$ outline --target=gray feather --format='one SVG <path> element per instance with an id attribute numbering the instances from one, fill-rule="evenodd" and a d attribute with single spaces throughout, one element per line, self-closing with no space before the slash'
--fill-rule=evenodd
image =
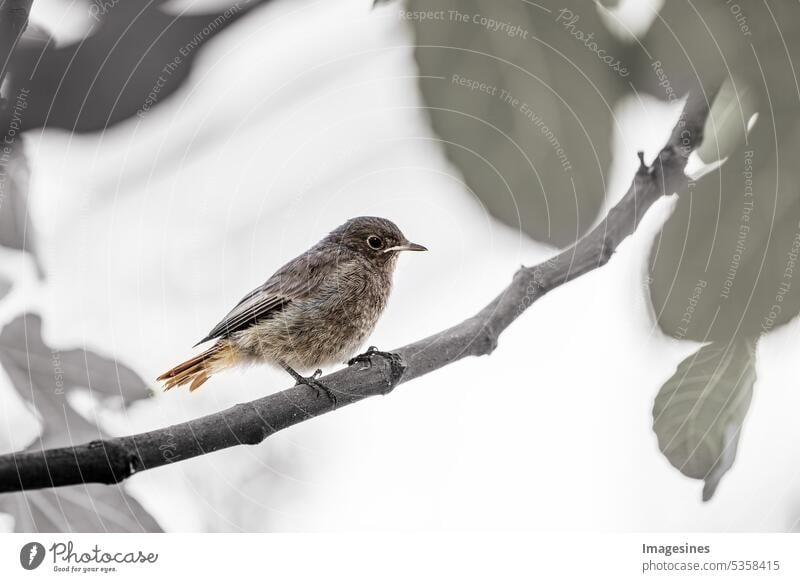
<path id="1" fill-rule="evenodd" d="M 245 295 L 235 307 L 196 345 L 201 344 L 216 338 L 225 338 L 236 332 L 244 330 L 271 317 L 284 308 L 293 300 L 301 299 L 314 293 L 321 281 L 335 269 L 335 263 L 330 262 L 328 253 L 314 252 L 315 248 L 297 257 L 282 267 L 263 284 Z"/>

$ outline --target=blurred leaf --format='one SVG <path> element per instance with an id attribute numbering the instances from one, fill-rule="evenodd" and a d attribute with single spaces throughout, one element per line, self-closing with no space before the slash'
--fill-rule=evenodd
<path id="1" fill-rule="evenodd" d="M 756 105 L 752 90 L 745 81 L 741 80 L 737 82 L 732 79 L 726 79 L 715 98 L 704 127 L 704 135 L 708 137 L 703 142 L 696 152 L 703 162 L 710 163 L 726 158 L 744 141 L 749 132 L 748 127 L 751 118 L 756 112 Z"/>
<path id="2" fill-rule="evenodd" d="M 164 0 L 141 4 L 132 2 L 99 2 L 90 6 L 89 15 L 98 21 L 90 35 L 78 42 L 60 47 L 51 42 L 43 48 L 40 42 L 23 42 L 15 53 L 11 68 L 15 93 L 25 88 L 27 105 L 24 119 L 26 131 L 44 126 L 80 133 L 103 130 L 147 110 L 157 107 L 171 96 L 187 79 L 202 48 L 218 34 L 268 0 L 232 3 L 230 8 L 206 14 L 173 15 L 164 6 Z M 4 120 L 0 114 L 0 127 L 7 126 L 10 115 L 7 111 Z"/>
<path id="3" fill-rule="evenodd" d="M 744 339 L 731 344 L 712 343 L 701 348 L 682 362 L 675 373 L 662 387 L 655 401 L 653 412 L 653 427 L 658 439 L 659 447 L 671 464 L 687 476 L 705 481 L 703 499 L 708 501 L 712 497 L 721 479 L 734 463 L 740 431 L 750 404 L 755 380 L 755 340 Z"/>
<path id="4" fill-rule="evenodd" d="M 727 110 L 727 115 L 713 117 L 718 129 L 707 134 L 700 153 L 705 162 L 727 154 L 728 159 L 718 173 L 695 184 L 687 196 L 681 196 L 650 255 L 651 297 L 661 328 L 675 337 L 695 340 L 727 342 L 740 337 L 755 337 L 789 321 L 800 312 L 800 293 L 794 277 L 800 244 L 800 123 L 800 97 L 793 70 L 800 57 L 800 6 L 796 3 L 772 3 L 757 7 L 741 3 L 735 6 L 722 2 L 692 4 L 668 1 L 643 42 L 653 57 L 638 68 L 633 84 L 666 99 L 700 82 L 706 89 L 727 78 L 728 90 L 715 105 Z M 760 112 L 758 121 L 747 136 L 744 131 L 754 110 Z"/>
<path id="5" fill-rule="evenodd" d="M 610 159 L 613 106 L 628 87 L 626 62 L 618 62 L 624 50 L 622 44 L 608 32 L 594 4 L 570 0 L 547 7 L 547 3 L 499 2 L 492 0 L 410 0 L 402 16 L 413 26 L 416 39 L 415 55 L 420 71 L 420 87 L 434 130 L 442 140 L 449 158 L 462 173 L 470 190 L 492 214 L 538 240 L 559 246 L 568 245 L 589 228 L 602 204 Z"/>
<path id="6" fill-rule="evenodd" d="M 23 149 L 21 139 L 17 137 L 15 144 L 0 143 L 0 245 L 17 250 L 21 250 L 30 253 L 33 257 L 40 275 L 42 271 L 33 243 L 33 233 L 27 203 L 27 199 L 29 184 L 29 170 Z"/>
<path id="7" fill-rule="evenodd" d="M 5 277 L 0 276 L 0 300 L 7 295 L 13 286 L 11 282 L 4 278 Z"/>
<path id="8" fill-rule="evenodd" d="M 54 38 L 46 28 L 38 24 L 29 22 L 23 34 L 20 39 L 20 45 L 24 47 L 28 47 L 41 50 L 49 44 L 49 43 L 54 42 Z"/>
<path id="9" fill-rule="evenodd" d="M 677 0 L 673 2 L 665 2 L 648 32 L 641 40 L 648 52 L 638 51 L 631 56 L 639 56 L 631 79 L 637 89 L 647 91 L 660 98 L 668 99 L 673 91 L 678 97 L 700 84 L 708 90 L 718 86 L 732 75 L 737 82 L 744 80 L 755 89 L 769 87 L 775 108 L 794 107 L 797 103 L 797 92 L 791 66 L 800 51 L 798 40 L 800 7 L 795 3 L 776 2 L 756 7 L 741 3 L 734 9 L 730 3 L 722 2 L 691 3 L 686 0 Z M 739 17 L 733 11 L 740 8 Z"/>
<path id="10" fill-rule="evenodd" d="M 36 450 L 82 443 L 107 436 L 100 429 L 73 409 L 68 399 L 69 394 L 79 388 L 86 388 L 106 406 L 114 402 L 127 406 L 150 395 L 148 387 L 134 371 L 118 362 L 83 349 L 59 350 L 48 347 L 42 337 L 40 316 L 27 313 L 12 321 L 0 333 L 0 363 L 20 396 L 30 404 L 41 419 L 42 433 L 26 450 Z M 13 515 L 18 531 L 69 531 L 82 532 L 105 531 L 127 532 L 160 530 L 153 518 L 119 486 L 88 485 L 30 492 L 0 497 L 0 511 Z"/>
<path id="11" fill-rule="evenodd" d="M 73 391 L 79 388 L 88 388 L 93 396 L 109 405 L 111 400 L 121 401 L 124 406 L 148 397 L 150 392 L 146 384 L 134 371 L 120 363 L 83 349 L 59 350 L 48 347 L 42 337 L 41 318 L 34 314 L 25 314 L 10 322 L 0 333 L 0 362 L 20 396 L 32 405 L 42 418 L 43 428 L 41 443 L 44 447 L 63 446 L 75 443 L 79 444 L 104 436 L 100 429 L 89 423 L 71 407 L 67 397 Z"/>
<path id="12" fill-rule="evenodd" d="M 0 4 L 0 84 L 4 79 L 8 58 L 19 38 L 27 26 L 32 0 L 3 0 Z"/>
<path id="13" fill-rule="evenodd" d="M 84 533 L 107 532 L 119 533 L 162 532 L 161 528 L 151 515 L 132 497 L 126 494 L 123 488 L 117 485 L 109 486 L 93 484 L 84 486 L 65 487 L 49 490 L 39 490 L 3 496 L 0 500 L 0 512 L 11 514 L 15 521 L 15 531 L 33 533 L 54 533 L 69 532 Z"/>

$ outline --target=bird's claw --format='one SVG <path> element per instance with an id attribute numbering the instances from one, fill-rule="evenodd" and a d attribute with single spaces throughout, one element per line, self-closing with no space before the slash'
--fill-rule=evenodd
<path id="1" fill-rule="evenodd" d="M 331 389 L 326 386 L 317 380 L 322 374 L 322 369 L 317 369 L 310 377 L 302 377 L 296 381 L 298 385 L 302 384 L 311 387 L 315 392 L 318 399 L 323 392 L 328 397 L 335 407 L 338 403 L 338 399 Z"/>
<path id="2" fill-rule="evenodd" d="M 315 391 L 318 398 L 320 393 L 324 393 L 329 399 L 332 403 L 335 408 L 338 404 L 338 399 L 331 389 L 316 380 L 310 380 L 310 385 Z"/>
<path id="3" fill-rule="evenodd" d="M 380 355 L 388 358 L 393 354 L 381 351 L 375 346 L 370 346 L 366 352 L 355 356 L 349 360 L 348 359 L 347 365 L 352 365 L 356 363 L 365 363 L 366 365 L 362 366 L 359 371 L 370 369 L 372 364 L 371 356 L 376 355 Z"/>

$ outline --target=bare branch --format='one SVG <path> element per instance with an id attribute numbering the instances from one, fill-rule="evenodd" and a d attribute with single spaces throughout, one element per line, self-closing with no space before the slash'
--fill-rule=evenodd
<path id="1" fill-rule="evenodd" d="M 387 394 L 398 384 L 409 381 L 468 356 L 487 355 L 495 349 L 500 334 L 534 302 L 551 290 L 606 263 L 622 240 L 634 232 L 644 214 L 655 201 L 665 194 L 683 190 L 690 183 L 683 171 L 689 155 L 702 141 L 703 128 L 708 112 L 708 101 L 698 96 L 691 96 L 668 142 L 649 168 L 640 156 L 641 164 L 627 193 L 600 224 L 572 247 L 538 266 L 520 268 L 506 289 L 476 315 L 448 329 L 387 354 L 379 352 L 319 380 L 338 395 L 338 407 L 349 405 L 370 396 Z M 313 388 L 301 385 L 202 418 L 141 434 L 92 442 L 78 446 L 0 456 L 0 492 L 6 492 L 93 482 L 110 484 L 119 482 L 136 473 L 242 444 L 255 445 L 280 430 L 334 410 L 334 406 L 326 397 L 317 398 Z"/>

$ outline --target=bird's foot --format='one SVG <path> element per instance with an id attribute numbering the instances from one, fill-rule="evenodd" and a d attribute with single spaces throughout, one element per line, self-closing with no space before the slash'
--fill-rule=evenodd
<path id="1" fill-rule="evenodd" d="M 401 353 L 379 351 L 376 347 L 370 346 L 365 353 L 357 355 L 350 359 L 347 364 L 352 366 L 357 363 L 364 364 L 357 371 L 362 371 L 371 369 L 373 365 L 373 357 L 379 356 L 386 365 L 381 367 L 381 362 L 378 363 L 384 376 L 386 387 L 382 392 L 384 395 L 390 393 L 400 381 L 407 367 L 407 365 Z"/>
<path id="2" fill-rule="evenodd" d="M 371 356 L 378 355 L 390 359 L 394 358 L 396 354 L 380 351 L 376 346 L 370 346 L 366 352 L 355 356 L 346 362 L 348 366 L 357 363 L 365 364 L 358 370 L 361 371 L 371 368 L 372 364 Z"/>
<path id="3" fill-rule="evenodd" d="M 297 385 L 301 384 L 306 385 L 314 389 L 318 398 L 323 393 L 330 399 L 334 406 L 336 406 L 338 402 L 336 395 L 326 386 L 317 380 L 322 374 L 322 369 L 317 369 L 311 376 L 307 377 L 298 376 L 297 381 Z"/>

